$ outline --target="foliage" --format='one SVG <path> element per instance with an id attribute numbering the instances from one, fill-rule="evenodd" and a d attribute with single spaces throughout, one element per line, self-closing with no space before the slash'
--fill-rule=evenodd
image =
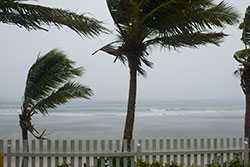
<path id="1" fill-rule="evenodd" d="M 171 162 L 170 164 L 159 162 L 161 161 L 156 161 L 151 164 L 147 162 L 142 160 L 138 160 L 136 163 L 136 167 L 183 167 L 183 165 L 180 165 L 175 162 Z M 227 167 L 244 167 L 244 164 L 238 159 L 233 159 L 235 160 L 228 161 L 224 163 L 223 164 L 222 166 Z M 221 165 L 219 162 L 215 161 L 210 164 L 206 165 L 206 167 L 221 167 Z M 57 166 L 60 167 L 70 167 L 70 165 L 66 163 L 61 164 L 63 165 Z M 194 165 L 190 165 L 192 166 L 188 166 L 191 167 L 197 167 Z M 250 167 L 249 163 L 246 167 Z M 123 166 L 123 163 L 121 163 L 120 166 Z M 100 165 L 101 164 L 97 165 L 100 166 Z M 187 165 L 186 167 L 188 167 Z"/>
<path id="2" fill-rule="evenodd" d="M 240 28 L 243 30 L 241 39 L 245 46 L 245 49 L 240 50 L 236 52 L 235 51 L 234 58 L 239 64 L 239 67 L 235 72 L 236 75 L 240 76 L 241 80 L 241 86 L 244 93 L 246 94 L 247 88 L 249 86 L 250 82 L 249 73 L 250 75 L 250 47 L 249 49 L 250 43 L 250 6 L 249 6 L 246 11 L 245 15 L 244 22 L 240 24 Z"/>
<path id="3" fill-rule="evenodd" d="M 102 32 L 108 32 L 101 24 L 103 23 L 96 19 L 74 13 L 67 10 L 46 7 L 38 5 L 31 4 L 26 2 L 26 0 L 0 0 L 0 22 L 10 24 L 14 24 L 25 28 L 29 30 L 38 30 L 36 29 L 46 30 L 43 25 L 51 25 L 53 24 L 59 28 L 64 25 L 81 35 L 89 36 L 93 36 L 97 35 Z"/>
<path id="4" fill-rule="evenodd" d="M 180 165 L 175 162 L 173 162 L 169 164 L 165 164 L 158 161 L 154 162 L 151 164 L 148 163 L 144 161 L 140 160 L 139 160 L 136 165 L 136 167 L 181 167 L 184 165 Z M 235 159 L 224 163 L 223 166 L 230 167 L 244 167 L 244 165 L 239 159 Z M 207 165 L 207 167 L 221 167 L 221 164 L 219 162 L 215 161 L 213 162 L 212 163 Z M 195 165 L 190 166 L 193 167 L 195 167 Z M 247 167 L 250 167 L 250 165 L 247 165 Z"/>
<path id="5" fill-rule="evenodd" d="M 63 165 L 59 165 L 56 167 L 71 167 L 69 164 L 65 163 L 61 164 Z"/>
<path id="6" fill-rule="evenodd" d="M 242 37 L 241 39 L 244 43 L 245 45 L 250 46 L 250 5 L 246 10 L 244 21 L 240 26 L 241 29 L 243 29 Z"/>
<path id="7" fill-rule="evenodd" d="M 24 94 L 24 98 L 22 106 L 22 115 L 20 115 L 20 123 L 22 128 L 27 129 L 36 137 L 41 138 L 44 134 L 45 131 L 38 136 L 38 131 L 32 126 L 31 119 L 33 115 L 38 113 L 47 114 L 49 109 L 53 109 L 60 105 L 65 103 L 72 99 L 77 98 L 83 98 L 88 99 L 92 94 L 91 89 L 78 83 L 71 80 L 82 75 L 83 69 L 82 67 L 74 67 L 75 62 L 68 59 L 64 53 L 54 49 L 49 52 L 43 56 L 39 57 L 35 63 L 30 68 L 26 82 L 26 86 Z"/>
<path id="8" fill-rule="evenodd" d="M 136 64 L 137 71 L 141 74 L 146 74 L 142 67 L 143 64 L 149 67 L 152 67 L 152 63 L 147 60 L 148 53 L 147 50 L 154 46 L 159 46 L 164 48 L 173 49 L 184 47 L 196 47 L 200 45 L 204 45 L 209 43 L 217 45 L 222 42 L 222 38 L 227 35 L 225 33 L 213 31 L 213 29 L 223 27 L 227 24 L 232 25 L 238 21 L 238 13 L 233 8 L 223 1 L 217 5 L 213 0 L 191 0 L 193 1 L 185 0 L 186 1 L 180 0 L 135 0 L 131 1 L 113 0 L 107 0 L 107 3 L 114 22 L 118 29 L 118 40 L 106 45 L 102 48 L 100 50 L 112 55 L 115 56 L 115 61 L 119 59 L 122 63 L 126 63 L 129 59 L 133 59 Z"/>

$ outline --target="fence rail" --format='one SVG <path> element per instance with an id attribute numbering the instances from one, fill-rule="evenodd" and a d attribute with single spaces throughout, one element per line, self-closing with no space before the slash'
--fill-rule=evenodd
<path id="1" fill-rule="evenodd" d="M 130 151 L 126 150 L 128 144 L 126 141 L 116 140 L 37 140 L 32 140 L 28 142 L 19 140 L 0 140 L 0 156 L 3 152 L 4 158 L 4 167 L 20 167 L 24 158 L 28 159 L 28 167 L 55 167 L 63 163 L 67 163 L 74 167 L 104 167 L 108 166 L 113 167 L 134 167 L 137 160 L 141 159 L 151 163 L 155 161 L 160 161 L 164 163 L 170 163 L 174 161 L 183 165 L 192 165 L 205 166 L 206 164 L 210 164 L 214 161 L 221 163 L 237 158 L 247 163 L 249 156 L 248 142 L 244 141 L 243 138 L 195 138 L 193 139 L 148 139 L 132 140 L 130 144 Z M 122 152 L 122 145 L 124 146 L 124 150 Z"/>

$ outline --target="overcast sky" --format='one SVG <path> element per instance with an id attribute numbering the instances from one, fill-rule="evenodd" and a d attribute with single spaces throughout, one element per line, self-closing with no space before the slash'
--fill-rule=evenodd
<path id="1" fill-rule="evenodd" d="M 93 39 L 82 38 L 67 28 L 59 30 L 54 27 L 49 28 L 49 32 L 39 31 L 30 31 L 11 25 L 0 24 L 0 43 L 1 49 L 0 72 L 0 101 L 13 100 L 18 100 L 22 98 L 27 74 L 29 68 L 36 59 L 39 52 L 45 53 L 54 48 L 57 48 L 64 51 L 69 57 L 77 62 L 79 66 L 84 66 L 86 70 L 85 75 L 80 79 L 81 83 L 90 86 L 94 91 L 95 95 L 92 99 L 101 100 L 106 99 L 119 100 L 123 100 L 127 99 L 128 85 L 128 71 L 126 67 L 119 62 L 114 64 L 112 57 L 104 53 L 100 53 L 95 56 L 90 56 L 94 51 L 114 39 L 113 35 L 106 35 Z M 243 48 L 242 44 L 240 40 L 241 32 L 236 25 L 225 30 L 230 36 L 226 38 L 220 47 L 210 45 L 196 49 L 181 49 L 177 51 L 160 50 L 157 48 L 151 50 L 151 59 L 154 63 L 154 69 L 147 69 L 147 78 L 139 77 L 138 88 L 138 99 L 154 99 L 158 100 L 185 99 L 243 99 L 243 95 L 239 85 L 239 79 L 232 75 L 238 64 L 233 60 L 232 56 L 235 51 Z M 106 6 L 105 0 L 59 0 L 55 1 L 51 0 L 40 0 L 39 3 L 55 7 L 69 9 L 79 13 L 87 13 L 105 22 L 107 26 L 113 30 L 114 27 Z M 230 3 L 243 15 L 247 6 L 250 4 L 249 0 L 226 0 Z"/>

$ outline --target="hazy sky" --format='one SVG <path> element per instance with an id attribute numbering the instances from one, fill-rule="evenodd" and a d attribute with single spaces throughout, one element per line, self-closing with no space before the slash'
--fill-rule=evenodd
<path id="1" fill-rule="evenodd" d="M 0 43 L 1 49 L 0 72 L 0 100 L 18 100 L 22 98 L 28 69 L 36 59 L 39 52 L 45 53 L 54 48 L 62 50 L 80 65 L 85 67 L 87 73 L 79 80 L 84 84 L 90 86 L 94 91 L 95 95 L 93 99 L 101 100 L 105 99 L 122 100 L 127 99 L 128 85 L 128 69 L 120 63 L 113 63 L 113 58 L 105 53 L 100 53 L 96 56 L 90 56 L 94 51 L 114 39 L 113 35 L 106 35 L 93 39 L 82 38 L 67 28 L 59 30 L 54 27 L 49 28 L 50 32 L 38 31 L 30 31 L 11 25 L 0 24 Z M 180 49 L 176 51 L 160 50 L 156 48 L 152 50 L 150 59 L 154 62 L 154 69 L 147 69 L 147 78 L 139 77 L 138 88 L 138 99 L 159 99 L 163 100 L 180 99 L 242 99 L 243 95 L 239 85 L 239 79 L 232 75 L 238 64 L 232 58 L 233 53 L 243 47 L 240 40 L 241 32 L 237 25 L 224 30 L 230 35 L 220 47 L 210 45 L 196 49 Z M 38 0 L 41 4 L 68 9 L 81 13 L 87 13 L 105 22 L 107 26 L 113 30 L 114 27 L 106 6 L 105 0 L 59 0 L 55 1 L 51 0 Z M 246 7 L 250 4 L 249 0 L 226 0 L 236 7 L 243 17 Z"/>

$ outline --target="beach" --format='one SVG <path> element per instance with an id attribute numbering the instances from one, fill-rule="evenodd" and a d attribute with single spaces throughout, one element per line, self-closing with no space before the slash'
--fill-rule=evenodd
<path id="1" fill-rule="evenodd" d="M 138 103 L 136 115 L 134 136 L 138 139 L 141 138 L 167 138 L 222 137 L 238 137 L 243 136 L 244 115 L 242 103 L 236 102 L 201 101 L 192 102 L 182 101 L 168 102 L 170 101 L 162 102 L 142 102 Z M 126 113 L 126 102 L 103 101 L 101 102 L 91 102 L 80 104 L 77 102 L 61 107 L 55 111 L 51 111 L 48 116 L 38 115 L 32 121 L 39 130 L 47 129 L 47 138 L 53 139 L 57 138 L 74 139 L 120 139 L 122 136 Z M 5 139 L 15 139 L 20 138 L 20 129 L 18 123 L 18 114 L 20 111 L 17 104 L 7 106 L 2 104 L 0 115 L 0 138 Z"/>

